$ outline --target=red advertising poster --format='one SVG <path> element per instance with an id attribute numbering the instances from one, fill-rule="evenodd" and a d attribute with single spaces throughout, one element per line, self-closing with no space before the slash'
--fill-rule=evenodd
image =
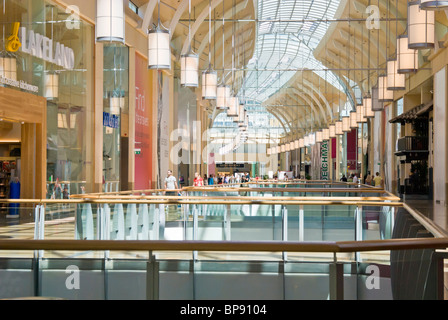
<path id="1" fill-rule="evenodd" d="M 147 61 L 138 55 L 136 55 L 135 64 L 136 62 L 135 73 L 135 91 L 136 102 L 135 113 L 135 183 L 134 190 L 143 190 L 151 188 L 152 168 L 152 151 L 151 122 L 150 87 L 150 83 L 149 72 L 147 68 Z"/>

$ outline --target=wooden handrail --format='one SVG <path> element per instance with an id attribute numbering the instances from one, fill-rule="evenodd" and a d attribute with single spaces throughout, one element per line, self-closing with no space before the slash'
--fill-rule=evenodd
<path id="1" fill-rule="evenodd" d="M 254 205 L 254 204 L 261 205 L 333 205 L 368 206 L 383 206 L 400 207 L 404 204 L 400 202 L 385 202 L 380 199 L 370 198 L 365 198 L 353 199 L 348 197 L 336 199 L 330 198 L 317 198 L 312 197 L 306 198 L 292 198 L 256 197 L 258 198 L 244 197 L 231 199 L 226 197 L 220 198 L 207 197 L 185 198 L 164 196 L 151 199 L 146 199 L 143 197 L 139 197 L 123 199 L 105 199 L 107 198 L 92 199 L 16 199 L 0 200 L 0 203 L 35 204 L 174 204 L 201 204 L 208 205 L 212 204 L 221 205 L 239 205 L 243 204 Z"/>
<path id="2" fill-rule="evenodd" d="M 343 253 L 366 252 L 398 250 L 423 249 L 436 249 L 440 250 L 448 248 L 448 238 L 415 238 L 409 239 L 375 240 L 369 241 L 325 242 L 279 242 L 281 241 L 263 242 L 199 241 L 120 241 L 78 240 L 0 240 L 0 250 L 14 250 L 18 251 L 33 250 L 66 251 L 181 251 L 236 252 L 295 252 L 318 253 Z"/>

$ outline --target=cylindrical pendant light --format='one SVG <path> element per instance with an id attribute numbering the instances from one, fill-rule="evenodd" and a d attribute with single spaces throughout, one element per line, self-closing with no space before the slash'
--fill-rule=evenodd
<path id="1" fill-rule="evenodd" d="M 2 76 L 8 79 L 12 80 L 17 81 L 17 62 L 16 58 L 7 54 L 3 54 L 5 55 L 0 56 L 0 76 Z"/>
<path id="2" fill-rule="evenodd" d="M 329 134 L 330 138 L 335 138 L 336 136 L 336 127 L 333 123 L 333 125 L 330 125 L 329 128 Z"/>
<path id="3" fill-rule="evenodd" d="M 217 89 L 217 101 L 216 106 L 218 110 L 228 110 L 229 108 L 229 104 L 228 100 L 230 99 L 230 87 L 226 85 L 219 85 Z"/>
<path id="4" fill-rule="evenodd" d="M 322 143 L 323 141 L 323 132 L 321 131 L 317 131 L 315 135 L 316 138 L 315 139 L 316 143 Z"/>
<path id="5" fill-rule="evenodd" d="M 299 140 L 299 148 L 304 148 L 305 146 L 305 140 L 306 139 L 302 138 L 300 139 Z"/>
<path id="6" fill-rule="evenodd" d="M 327 129 L 323 129 L 323 138 L 322 136 L 323 141 L 326 141 L 330 140 L 330 131 L 327 127 Z"/>
<path id="7" fill-rule="evenodd" d="M 343 135 L 344 133 L 342 129 L 343 125 L 342 127 L 342 121 L 338 121 L 335 123 L 336 135 Z"/>
<path id="8" fill-rule="evenodd" d="M 202 73 L 202 96 L 203 100 L 216 100 L 217 98 L 217 72 L 213 70 L 209 69 Z"/>
<path id="9" fill-rule="evenodd" d="M 181 56 L 181 85 L 185 87 L 198 87 L 199 83 L 198 82 L 199 77 L 198 73 L 199 63 L 199 59 L 198 55 L 197 55 L 190 51 L 190 52 L 186 54 Z"/>
<path id="10" fill-rule="evenodd" d="M 240 104 L 239 107 L 239 114 L 238 119 L 237 121 L 239 126 L 242 127 L 246 125 L 247 114 L 245 108 L 243 104 Z"/>
<path id="11" fill-rule="evenodd" d="M 286 145 L 284 144 L 282 145 L 281 146 L 281 153 L 285 153 L 286 151 Z"/>
<path id="12" fill-rule="evenodd" d="M 310 145 L 310 139 L 309 135 L 306 135 L 304 138 L 304 145 L 305 147 L 309 147 Z"/>
<path id="13" fill-rule="evenodd" d="M 370 118 L 374 118 L 375 115 L 372 109 L 372 98 L 369 93 L 363 100 L 363 107 L 364 115 L 363 113 L 364 118 L 368 119 Z"/>
<path id="14" fill-rule="evenodd" d="M 421 0 L 421 4 L 420 5 L 421 9 L 426 10 L 444 10 L 448 9 L 448 1 L 440 0 Z"/>
<path id="15" fill-rule="evenodd" d="M 228 105 L 229 109 L 227 111 L 227 115 L 228 117 L 237 118 L 239 113 L 239 101 L 238 97 L 232 96 L 231 96 L 228 101 Z"/>
<path id="16" fill-rule="evenodd" d="M 421 1 L 420 0 L 416 1 L 412 1 L 408 3 L 408 25 L 409 47 L 411 49 L 425 49 L 434 48 L 435 44 L 435 15 L 434 11 L 424 10 L 420 8 Z"/>
<path id="17" fill-rule="evenodd" d="M 96 13 L 96 42 L 116 42 L 125 43 L 125 15 L 124 2 L 121 0 L 97 0 Z"/>
<path id="18" fill-rule="evenodd" d="M 402 35 L 397 38 L 397 73 L 410 73 L 418 71 L 418 50 L 409 49 L 408 44 L 408 35 Z"/>
<path id="19" fill-rule="evenodd" d="M 171 60 L 170 37 L 170 31 L 166 29 L 160 24 L 154 29 L 148 31 L 148 69 L 171 69 Z"/>
<path id="20" fill-rule="evenodd" d="M 58 97 L 59 76 L 57 73 L 47 73 L 45 76 L 45 95 L 44 93 L 45 98 L 50 99 L 57 99 Z"/>
<path id="21" fill-rule="evenodd" d="M 357 129 L 359 125 L 358 126 L 357 117 L 357 112 L 355 111 L 351 111 L 350 114 L 350 128 L 353 129 Z"/>
<path id="22" fill-rule="evenodd" d="M 285 150 L 286 152 L 290 152 L 291 150 L 291 148 L 290 143 L 286 143 L 285 146 Z"/>
<path id="23" fill-rule="evenodd" d="M 115 115 L 120 115 L 121 111 L 124 107 L 125 103 L 125 98 L 122 96 L 114 96 L 110 97 L 110 114 Z"/>
<path id="24" fill-rule="evenodd" d="M 300 148 L 300 143 L 299 139 L 298 139 L 294 141 L 294 149 L 296 150 Z"/>
<path id="25" fill-rule="evenodd" d="M 364 107 L 365 106 L 361 105 L 359 106 L 358 106 L 356 111 L 357 113 L 357 121 L 359 125 L 359 123 L 363 123 L 367 122 L 367 120 L 364 116 Z"/>
<path id="26" fill-rule="evenodd" d="M 384 110 L 384 106 L 383 102 L 380 102 L 379 99 L 379 90 L 377 86 L 376 86 L 372 88 L 372 112 L 380 112 Z"/>
<path id="27" fill-rule="evenodd" d="M 394 99 L 394 93 L 393 91 L 388 89 L 387 86 L 387 76 L 383 75 L 380 75 L 378 79 L 378 93 L 379 99 L 378 97 L 379 102 L 392 102 Z"/>
<path id="28" fill-rule="evenodd" d="M 311 133 L 309 136 L 309 143 L 311 146 L 315 145 L 316 141 L 316 135 L 315 133 Z"/>
<path id="29" fill-rule="evenodd" d="M 350 118 L 349 116 L 345 116 L 343 117 L 342 118 L 342 131 L 345 132 L 349 132 L 351 131 L 350 124 Z"/>
<path id="30" fill-rule="evenodd" d="M 272 153 L 272 152 L 271 148 L 267 148 L 267 154 L 269 157 Z"/>
<path id="31" fill-rule="evenodd" d="M 398 91 L 407 89 L 406 88 L 406 78 L 405 74 L 399 74 L 398 71 L 398 65 L 396 60 L 389 60 L 387 63 L 387 86 L 388 90 Z"/>

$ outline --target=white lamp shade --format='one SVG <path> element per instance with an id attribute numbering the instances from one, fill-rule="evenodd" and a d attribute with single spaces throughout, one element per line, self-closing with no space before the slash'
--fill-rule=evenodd
<path id="1" fill-rule="evenodd" d="M 238 97 L 233 96 L 231 97 L 230 97 L 228 101 L 228 105 L 229 109 L 227 111 L 227 116 L 236 118 L 238 117 L 239 109 L 239 101 Z"/>
<path id="2" fill-rule="evenodd" d="M 370 97 L 366 97 L 363 99 L 363 103 L 364 115 L 363 113 L 364 118 L 368 119 L 369 118 L 373 118 L 375 115 L 372 109 L 372 98 Z"/>
<path id="3" fill-rule="evenodd" d="M 286 145 L 284 144 L 282 145 L 281 146 L 281 153 L 287 152 L 286 151 Z"/>
<path id="4" fill-rule="evenodd" d="M 228 100 L 230 99 L 230 87 L 225 85 L 219 85 L 217 89 L 217 103 L 216 105 L 217 109 L 222 110 L 228 110 L 229 108 L 229 104 Z"/>
<path id="5" fill-rule="evenodd" d="M 309 147 L 310 145 L 310 139 L 309 135 L 308 135 L 304 137 L 304 145 L 305 147 Z"/>
<path id="6" fill-rule="evenodd" d="M 346 117 L 342 117 L 342 131 L 345 132 L 349 132 L 351 131 L 350 124 L 350 117 L 348 116 L 344 116 Z"/>
<path id="7" fill-rule="evenodd" d="M 291 143 L 290 141 L 290 151 L 296 150 L 295 149 L 295 144 L 293 140 Z"/>
<path id="8" fill-rule="evenodd" d="M 330 125 L 329 130 L 330 139 L 331 138 L 335 138 L 336 136 L 336 126 L 334 125 Z"/>
<path id="9" fill-rule="evenodd" d="M 198 72 L 199 62 L 199 58 L 197 54 L 189 53 L 181 56 L 181 85 L 185 87 L 198 87 L 199 83 L 199 76 Z"/>
<path id="10" fill-rule="evenodd" d="M 285 146 L 285 151 L 287 152 L 291 151 L 290 144 L 291 143 L 286 143 Z"/>
<path id="11" fill-rule="evenodd" d="M 149 31 L 148 36 L 148 69 L 171 69 L 171 60 L 170 37 L 170 33 L 168 30 L 164 30 L 160 28 L 158 28 Z"/>
<path id="12" fill-rule="evenodd" d="M 416 1 L 412 1 L 408 3 L 408 25 L 409 47 L 411 49 L 423 49 L 434 48 L 435 44 L 435 12 L 426 10 L 422 10 L 420 7 L 421 1 L 420 0 Z"/>
<path id="13" fill-rule="evenodd" d="M 271 148 L 267 148 L 267 155 L 269 155 L 269 157 L 272 153 L 272 152 Z"/>
<path id="14" fill-rule="evenodd" d="M 323 132 L 321 131 L 317 131 L 315 135 L 315 139 L 316 143 L 322 143 L 323 141 Z"/>
<path id="15" fill-rule="evenodd" d="M 125 39 L 125 17 L 124 2 L 121 0 L 97 0 L 96 17 L 96 40 L 99 42 L 119 42 L 124 43 Z"/>
<path id="16" fill-rule="evenodd" d="M 398 71 L 398 65 L 396 60 L 389 60 L 387 63 L 387 86 L 388 90 L 398 91 L 401 90 L 405 90 L 406 88 L 406 78 L 405 74 L 399 74 Z"/>
<path id="17" fill-rule="evenodd" d="M 350 111 L 350 128 L 352 129 L 356 129 L 358 128 L 357 115 L 356 111 L 352 111 L 351 113 Z"/>
<path id="18" fill-rule="evenodd" d="M 300 143 L 299 139 L 297 140 L 295 140 L 294 143 L 294 149 L 296 150 L 300 148 Z"/>
<path id="19" fill-rule="evenodd" d="M 299 140 L 299 148 L 304 148 L 305 146 L 305 140 L 306 139 L 302 138 L 300 139 Z"/>
<path id="20" fill-rule="evenodd" d="M 397 73 L 410 73 L 418 71 L 418 50 L 409 49 L 408 44 L 408 36 L 402 35 L 397 38 Z"/>
<path id="21" fill-rule="evenodd" d="M 213 100 L 217 99 L 217 73 L 214 71 L 207 70 L 209 71 L 204 71 L 202 75 L 202 98 L 205 100 Z"/>
<path id="22" fill-rule="evenodd" d="M 0 76 L 2 76 L 8 79 L 12 80 L 17 81 L 17 62 L 15 58 L 13 57 L 6 56 L 4 57 L 0 57 Z"/>
<path id="23" fill-rule="evenodd" d="M 328 129 L 323 129 L 322 134 L 323 132 L 322 137 L 323 141 L 327 141 L 330 140 L 330 129 L 326 128 Z"/>
<path id="24" fill-rule="evenodd" d="M 357 107 L 357 122 L 359 123 L 363 123 L 367 122 L 367 120 L 364 116 L 364 106 L 362 105 Z"/>
<path id="25" fill-rule="evenodd" d="M 394 99 L 394 92 L 388 89 L 387 86 L 387 76 L 380 76 L 378 79 L 378 98 L 379 102 L 392 102 Z"/>
<path id="26" fill-rule="evenodd" d="M 239 107 L 239 111 L 238 118 L 236 118 L 239 126 L 247 126 L 247 122 L 246 124 L 247 118 L 247 113 L 245 109 L 243 104 L 240 104 Z"/>
<path id="27" fill-rule="evenodd" d="M 111 97 L 110 100 L 110 114 L 115 115 L 119 115 L 124 107 L 125 103 L 125 98 L 123 97 Z"/>
<path id="28" fill-rule="evenodd" d="M 421 9 L 426 10 L 433 10 L 448 9 L 448 1 L 438 0 L 421 0 Z"/>
<path id="29" fill-rule="evenodd" d="M 315 145 L 316 141 L 316 137 L 315 133 L 311 133 L 309 136 L 309 144 L 311 145 Z"/>
<path id="30" fill-rule="evenodd" d="M 55 73 L 49 73 L 45 75 L 45 95 L 44 93 L 45 98 L 50 99 L 54 99 L 58 98 L 59 75 Z"/>
<path id="31" fill-rule="evenodd" d="M 337 121 L 335 124 L 336 131 L 336 135 L 342 135 L 344 134 L 343 130 L 342 121 Z"/>

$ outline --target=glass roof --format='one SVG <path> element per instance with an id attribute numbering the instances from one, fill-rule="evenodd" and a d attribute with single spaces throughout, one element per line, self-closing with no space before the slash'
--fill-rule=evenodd
<path id="1" fill-rule="evenodd" d="M 255 100 L 262 103 L 284 86 L 297 72 L 303 69 L 313 70 L 315 73 L 341 91 L 346 92 L 344 85 L 333 72 L 327 70 L 321 62 L 314 58 L 313 51 L 324 37 L 331 22 L 327 21 L 334 19 L 340 0 L 258 0 L 258 17 L 259 21 L 256 47 L 254 57 L 246 67 L 249 71 L 244 83 L 245 99 Z"/>

